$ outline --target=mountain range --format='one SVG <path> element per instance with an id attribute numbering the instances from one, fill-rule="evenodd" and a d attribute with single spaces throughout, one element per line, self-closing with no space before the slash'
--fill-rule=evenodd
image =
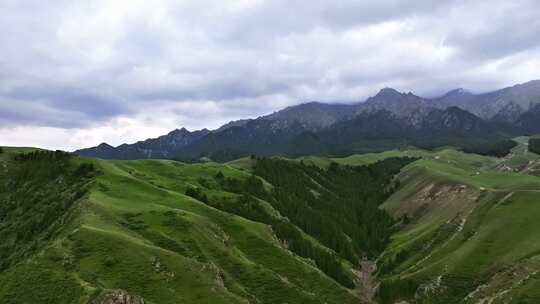
<path id="1" fill-rule="evenodd" d="M 75 151 L 75 154 L 106 159 L 164 159 L 197 160 L 204 156 L 217 161 L 227 161 L 251 154 L 263 155 L 346 154 L 386 150 L 411 145 L 427 148 L 448 145 L 453 145 L 468 150 L 495 145 L 517 135 L 540 132 L 540 79 L 482 94 L 474 94 L 463 89 L 456 89 L 436 98 L 424 98 L 411 93 L 403 93 L 391 88 L 385 88 L 363 102 L 352 104 L 329 104 L 313 102 L 292 106 L 271 114 L 253 119 L 233 121 L 213 131 L 205 129 L 191 132 L 183 128 L 157 138 L 113 147 L 105 143 L 95 147 Z"/>
<path id="2" fill-rule="evenodd" d="M 363 304 L 430 303 L 540 303 L 540 207 L 540 136 L 515 136 L 540 132 L 540 106 L 531 92 L 529 106 L 513 106 L 518 102 L 499 103 L 488 116 L 459 104 L 444 104 L 442 98 L 428 99 L 386 88 L 362 103 L 347 105 L 307 103 L 254 119 L 234 121 L 216 130 L 175 130 L 159 138 L 114 147 L 104 144 L 84 151 L 105 157 L 143 160 L 112 161 L 32 148 L 0 147 L 0 303 L 117 304 L 234 303 Z M 459 91 L 444 95 L 465 94 L 484 110 L 496 102 Z M 234 159 L 225 163 L 201 161 Z M 356 153 L 385 150 L 379 153 Z"/>

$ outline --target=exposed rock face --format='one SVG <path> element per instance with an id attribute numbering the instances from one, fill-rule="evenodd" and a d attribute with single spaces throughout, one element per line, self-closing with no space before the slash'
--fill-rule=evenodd
<path id="1" fill-rule="evenodd" d="M 509 103 L 502 107 L 499 111 L 492 119 L 496 121 L 500 121 L 514 123 L 518 120 L 521 114 L 525 112 L 521 106 L 520 105 L 513 102 L 509 102 Z"/>
<path id="2" fill-rule="evenodd" d="M 491 128 L 489 124 L 471 113 L 456 107 L 450 107 L 444 110 L 433 110 L 427 114 L 422 122 L 421 129 L 426 133 L 432 134 L 438 132 L 453 134 L 481 133 L 483 132 L 487 133 Z"/>
<path id="3" fill-rule="evenodd" d="M 118 289 L 107 293 L 101 296 L 97 299 L 90 304 L 145 304 L 145 300 L 141 297 L 128 294 L 126 291 Z"/>
<path id="4" fill-rule="evenodd" d="M 451 106 L 457 106 L 478 116 L 483 119 L 492 119 L 494 118 L 512 123 L 516 120 L 518 116 L 533 108 L 536 105 L 540 103 L 540 80 L 536 80 L 487 93 L 481 94 L 473 94 L 462 89 L 454 90 L 439 98 L 433 100 L 433 104 L 438 107 L 443 108 Z"/>
<path id="5" fill-rule="evenodd" d="M 531 134 L 538 133 L 540 132 L 540 103 L 519 117 L 516 123 L 518 127 L 519 127 L 527 132 Z"/>
<path id="6" fill-rule="evenodd" d="M 317 131 L 326 128 L 339 121 L 346 119 L 352 118 L 352 113 L 357 106 L 356 105 L 340 104 L 327 104 L 316 102 L 311 102 L 289 107 L 272 114 L 258 118 L 278 122 L 280 126 L 285 127 L 298 123 L 305 129 L 311 131 Z"/>

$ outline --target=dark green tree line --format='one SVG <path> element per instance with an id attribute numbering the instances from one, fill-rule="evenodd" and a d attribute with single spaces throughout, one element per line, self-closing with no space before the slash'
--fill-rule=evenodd
<path id="1" fill-rule="evenodd" d="M 392 220 L 388 214 L 379 208 L 380 204 L 387 198 L 392 191 L 392 177 L 405 165 L 414 160 L 409 158 L 392 158 L 367 166 L 359 166 L 355 167 L 333 164 L 327 169 L 269 158 L 262 158 L 257 160 L 255 168 L 255 173 L 274 185 L 272 205 L 293 223 L 354 264 L 362 257 L 373 257 L 377 255 L 385 248 L 391 233 Z"/>
<path id="2" fill-rule="evenodd" d="M 540 154 L 540 138 L 530 138 L 529 141 L 529 146 L 528 144 L 529 151 L 538 154 Z"/>
<path id="3" fill-rule="evenodd" d="M 391 178 L 405 165 L 415 160 L 410 158 L 394 158 L 385 160 L 369 166 L 361 167 L 342 166 L 335 164 L 326 169 L 295 162 L 270 158 L 257 158 L 254 172 L 255 174 L 244 180 L 226 177 L 220 172 L 214 178 L 225 191 L 241 194 L 235 199 L 231 198 L 206 196 L 201 189 L 187 189 L 186 194 L 219 209 L 270 225 L 279 239 L 292 251 L 301 256 L 312 260 L 325 273 L 343 285 L 350 288 L 354 287 L 351 273 L 341 264 L 341 259 L 347 259 L 355 264 L 363 257 L 373 257 L 380 253 L 388 242 L 393 221 L 379 206 L 396 187 Z M 269 213 L 263 205 L 263 201 L 268 202 L 286 218 L 277 218 Z M 333 252 L 315 244 L 302 233 L 305 232 L 335 252 Z M 274 185 L 273 191 L 268 191 L 259 176 Z"/>

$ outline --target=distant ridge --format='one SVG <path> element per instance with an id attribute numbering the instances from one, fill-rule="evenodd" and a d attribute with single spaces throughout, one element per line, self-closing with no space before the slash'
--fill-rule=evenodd
<path id="1" fill-rule="evenodd" d="M 127 159 L 166 158 L 170 158 L 171 154 L 182 147 L 188 145 L 210 133 L 210 131 L 206 129 L 191 132 L 184 128 L 176 129 L 165 135 L 153 139 L 149 139 L 132 144 L 123 144 L 117 147 L 113 147 L 108 144 L 103 143 L 95 147 L 79 150 L 74 153 L 82 156 L 97 157 L 105 159 Z"/>

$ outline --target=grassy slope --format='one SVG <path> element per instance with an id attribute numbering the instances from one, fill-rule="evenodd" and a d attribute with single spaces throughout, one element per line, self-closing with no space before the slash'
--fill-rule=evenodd
<path id="1" fill-rule="evenodd" d="M 83 226 L 71 238 L 87 243 L 102 241 L 90 247 L 101 249 L 104 255 L 93 254 L 81 259 L 80 272 L 100 279 L 90 285 L 131 290 L 156 303 L 172 303 L 178 300 L 216 303 L 258 299 L 263 302 L 340 302 L 354 301 L 351 295 L 307 263 L 283 250 L 266 226 L 215 210 L 182 194 L 189 185 L 199 186 L 199 177 L 211 179 L 220 169 L 227 176 L 242 177 L 252 164 L 249 158 L 225 166 L 214 164 L 183 165 L 168 161 L 100 162 L 105 174 L 100 177 L 83 217 Z M 540 179 L 529 172 L 520 172 L 538 156 L 526 152 L 524 137 L 510 156 L 502 160 L 494 158 L 462 153 L 449 148 L 432 152 L 421 150 L 393 151 L 329 160 L 311 156 L 300 160 L 325 166 L 333 161 L 344 164 L 363 165 L 391 156 L 416 156 L 424 158 L 406 168 L 400 176 L 403 187 L 385 203 L 384 207 L 397 218 L 407 215 L 410 219 L 394 236 L 392 244 L 380 260 L 382 267 L 400 252 L 406 252 L 404 260 L 391 265 L 393 270 L 381 274 L 385 285 L 393 286 L 395 280 L 413 282 L 417 294 L 428 302 L 441 303 L 487 300 L 538 301 L 539 278 L 535 275 L 540 266 L 537 255 L 540 251 L 539 201 Z M 150 261 L 156 258 L 180 280 L 167 281 L 167 276 L 154 269 L 155 277 L 133 281 L 133 268 L 144 268 L 138 270 L 143 277 L 155 267 Z M 167 225 L 166 211 L 173 211 L 176 217 L 186 224 L 179 227 Z M 126 214 L 135 214 L 135 225 L 149 225 L 142 231 L 126 225 Z M 129 256 L 133 258 L 106 263 L 107 256 Z M 187 283 L 191 277 L 197 277 L 200 281 Z M 118 269 L 131 269 L 124 273 Z"/>
<path id="2" fill-rule="evenodd" d="M 540 277 L 536 275 L 540 268 L 539 260 L 540 246 L 538 239 L 540 232 L 540 179 L 529 171 L 522 172 L 523 167 L 531 161 L 538 159 L 537 155 L 526 152 L 525 139 L 519 138 L 520 145 L 514 149 L 512 155 L 504 159 L 498 159 L 463 153 L 452 150 L 444 150 L 429 154 L 404 169 L 399 177 L 404 186 L 385 203 L 384 207 L 397 218 L 408 216 L 407 224 L 403 223 L 398 233 L 394 235 L 392 243 L 378 262 L 384 267 L 380 274 L 383 279 L 383 302 L 390 302 L 404 296 L 410 300 L 415 292 L 419 302 L 436 303 L 475 303 L 481 300 L 505 303 L 537 303 L 540 299 Z"/>
<path id="3" fill-rule="evenodd" d="M 183 194 L 189 186 L 200 186 L 201 178 L 211 180 L 219 170 L 230 177 L 246 177 L 253 163 L 248 157 L 224 165 L 212 163 L 188 165 L 171 161 L 117 161 L 83 160 L 93 162 L 101 171 L 87 198 L 79 203 L 75 218 L 57 238 L 25 262 L 1 274 L 3 299 L 15 298 L 20 300 L 5 303 L 38 303 L 35 299 L 47 299 L 53 303 L 85 303 L 103 290 L 122 288 L 131 293 L 143 296 L 148 303 L 240 303 L 248 301 L 266 303 L 358 303 L 358 299 L 304 260 L 293 255 L 282 247 L 267 226 L 216 210 Z M 536 274 L 540 269 L 540 221 L 540 179 L 534 170 L 524 170 L 539 157 L 526 151 L 526 138 L 518 138 L 520 144 L 508 158 L 501 159 L 461 153 L 450 148 L 433 152 L 421 150 L 403 150 L 330 159 L 318 157 L 305 157 L 298 160 L 326 166 L 333 162 L 354 165 L 368 164 L 391 156 L 417 156 L 423 158 L 405 168 L 398 177 L 402 186 L 383 206 L 397 219 L 408 218 L 398 228 L 390 246 L 380 258 L 381 301 L 390 303 L 403 297 L 413 302 L 415 292 L 419 303 L 475 303 L 482 299 L 515 303 L 537 303 L 540 298 L 540 277 Z M 209 189 L 210 194 L 230 197 L 234 194 Z M 8 148 L 0 157 L 2 161 L 17 150 Z M 29 283 L 34 287 L 31 292 L 25 292 Z"/>
<path id="4" fill-rule="evenodd" d="M 0 202 L 4 204 L 19 200 L 18 203 L 36 203 L 35 207 L 27 215 L 21 208 L 0 221 L 0 229 L 4 237 L 9 236 L 10 230 L 16 229 L 14 233 L 24 233 L 22 240 L 19 234 L 10 248 L 10 240 L 3 239 L 1 246 L 8 245 L 9 250 L 14 254 L 0 272 L 0 303 L 76 303 L 83 295 L 83 289 L 74 275 L 66 270 L 68 267 L 59 248 L 59 243 L 65 235 L 58 227 L 74 228 L 70 223 L 75 214 L 74 209 L 69 207 L 57 218 L 52 218 L 51 224 L 43 227 L 32 236 L 28 235 L 31 226 L 41 221 L 43 212 L 47 210 L 47 202 L 60 206 L 64 204 L 71 204 L 73 195 L 80 189 L 82 185 L 72 184 L 64 172 L 55 180 L 42 180 L 36 175 L 28 179 L 24 185 L 7 193 L 0 189 Z M 39 149 L 25 148 L 3 148 L 3 152 L 0 156 L 0 183 L 4 184 L 17 176 L 18 165 L 13 159 L 14 153 L 28 153 Z M 17 197 L 8 198 L 10 194 L 19 193 Z M 36 187 L 41 191 L 35 191 Z"/>
<path id="5" fill-rule="evenodd" d="M 318 303 L 325 300 L 329 302 L 345 302 L 354 300 L 350 294 L 307 263 L 292 255 L 281 247 L 267 226 L 249 221 L 236 216 L 218 211 L 182 194 L 189 185 L 198 185 L 198 179 L 203 178 L 211 179 L 220 170 L 227 176 L 241 177 L 246 174 L 237 170 L 213 163 L 189 165 L 168 161 L 140 161 L 136 162 L 101 162 L 106 174 L 99 178 L 97 188 L 91 193 L 90 202 L 109 217 L 120 218 L 127 213 L 138 214 L 137 220 L 150 227 L 143 231 L 129 230 L 121 226 L 110 227 L 111 219 L 104 221 L 92 213 L 87 213 L 84 233 L 100 234 L 102 230 L 130 235 L 141 242 L 149 242 L 167 249 L 180 260 L 185 260 L 183 265 L 168 266 L 173 273 L 186 275 L 184 279 L 180 278 L 172 281 L 178 285 L 160 290 L 162 283 L 157 280 L 155 289 L 148 290 L 148 294 L 139 293 L 147 299 L 159 303 L 176 303 L 181 300 L 204 302 L 237 302 L 243 299 L 258 300 L 264 303 L 288 301 L 306 303 Z M 168 224 L 164 214 L 171 211 L 176 215 L 174 222 L 183 221 L 185 225 Z M 188 278 L 201 276 L 201 281 L 190 286 Z M 131 279 L 113 281 L 117 285 L 131 284 Z M 132 286 L 135 291 L 143 286 Z M 140 260 L 137 265 L 145 263 Z M 220 281 L 224 282 L 223 288 Z"/>
<path id="6" fill-rule="evenodd" d="M 189 165 L 171 161 L 119 161 L 111 162 L 91 159 L 78 161 L 92 162 L 101 171 L 86 198 L 78 204 L 75 218 L 57 238 L 52 240 L 35 255 L 0 275 L 0 281 L 5 282 L 0 290 L 0 299 L 13 299 L 4 303 L 38 303 L 45 300 L 51 303 L 86 303 L 105 290 L 124 289 L 130 293 L 144 297 L 147 303 L 286 303 L 357 303 L 359 298 L 323 274 L 309 262 L 292 254 L 281 245 L 267 226 L 216 210 L 183 194 L 189 186 L 200 186 L 201 177 L 210 180 L 220 171 L 229 177 L 246 177 L 246 173 L 226 165 L 211 163 Z M 16 151 L 6 149 L 3 158 Z M 220 196 L 235 195 L 221 191 Z M 28 284 L 32 284 L 32 292 L 24 292 L 29 289 Z"/>

